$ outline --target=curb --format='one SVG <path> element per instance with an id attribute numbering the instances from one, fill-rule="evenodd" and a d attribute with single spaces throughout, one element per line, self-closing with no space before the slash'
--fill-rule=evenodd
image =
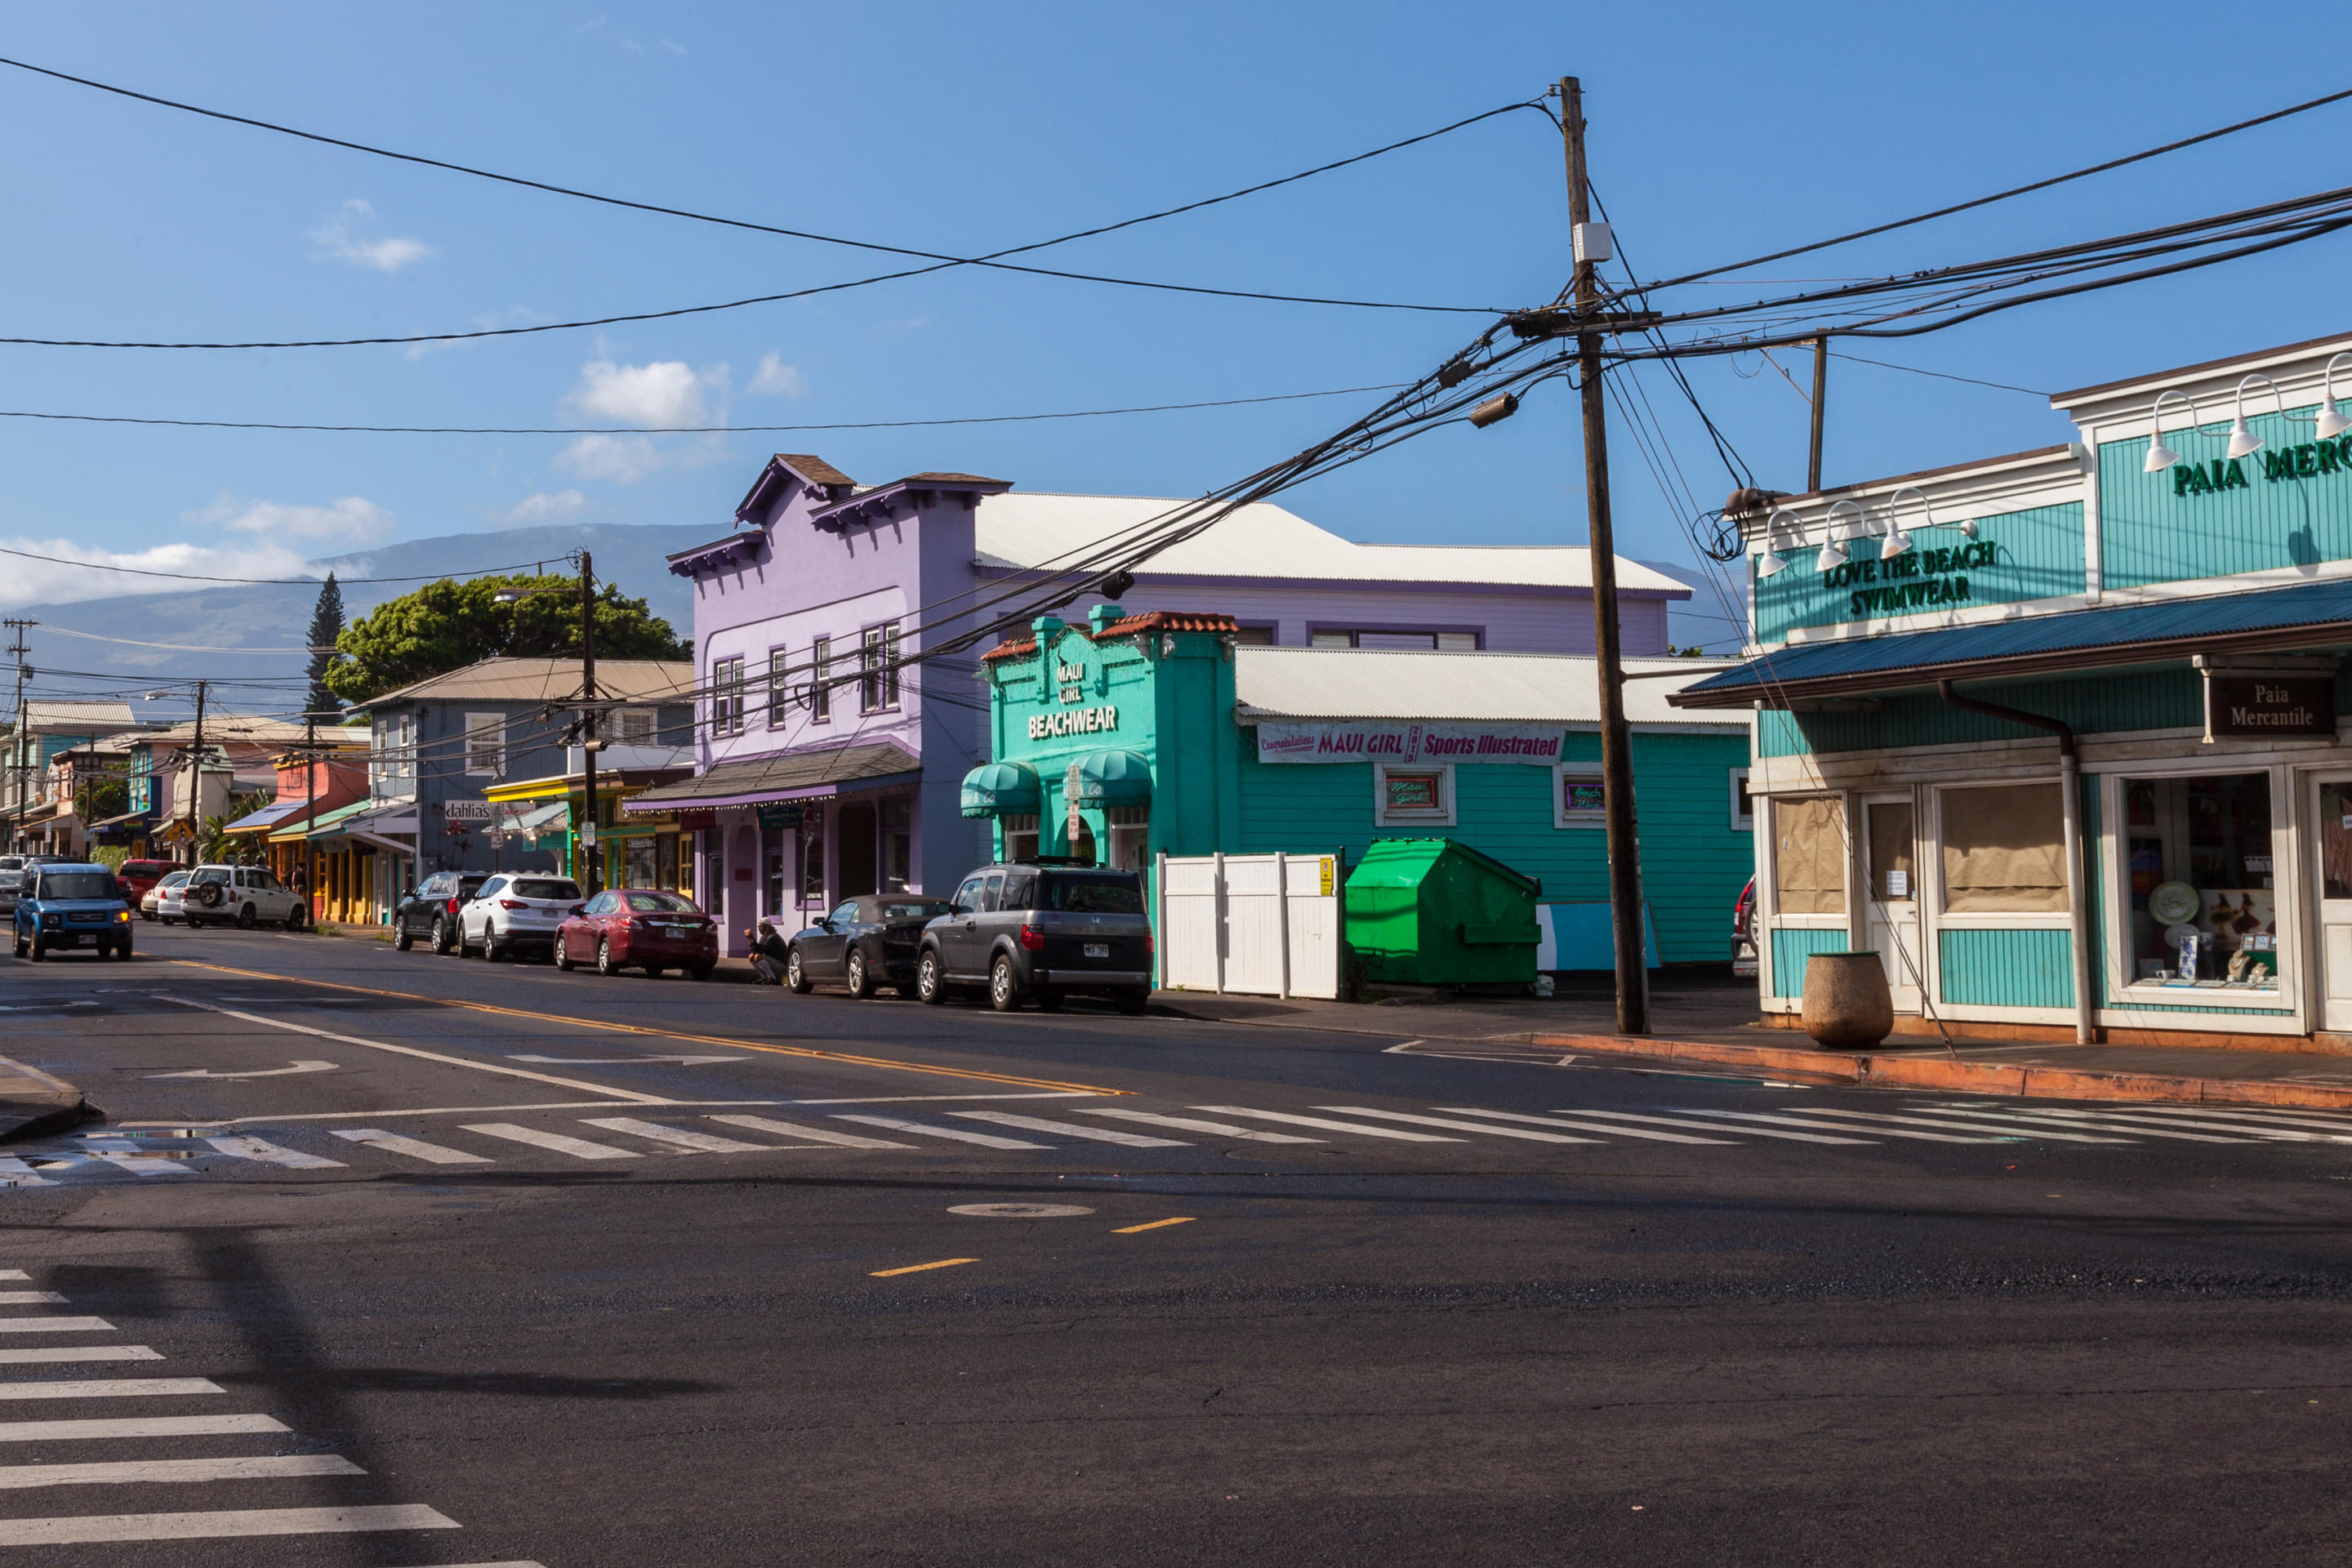
<path id="1" fill-rule="evenodd" d="M 1892 1057 L 1608 1036 L 1538 1035 L 1531 1042 L 1549 1050 L 1767 1069 L 1813 1076 L 1869 1087 L 1927 1089 L 2032 1099 L 2145 1101 L 2352 1110 L 2352 1089 L 2266 1080 L 2247 1080 L 2015 1066 L 1920 1057 Z"/>
<path id="2" fill-rule="evenodd" d="M 68 1128 L 103 1114 L 87 1103 L 80 1089 L 51 1075 L 9 1058 L 0 1057 L 0 1142 L 39 1136 Z"/>

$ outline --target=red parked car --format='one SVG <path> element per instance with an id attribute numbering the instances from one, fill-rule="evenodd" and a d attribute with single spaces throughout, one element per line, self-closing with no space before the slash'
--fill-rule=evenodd
<path id="1" fill-rule="evenodd" d="M 604 890 L 576 910 L 557 930 L 554 956 L 555 966 L 567 972 L 581 963 L 593 963 L 600 973 L 612 974 L 631 964 L 657 978 L 667 968 L 678 968 L 699 981 L 709 979 L 718 960 L 718 931 L 715 923 L 690 900 L 677 893 L 656 889 L 623 889 Z"/>
<path id="2" fill-rule="evenodd" d="M 116 879 L 122 886 L 124 901 L 135 910 L 144 896 L 165 876 L 181 868 L 173 862 L 154 859 L 126 859 L 115 871 Z"/>

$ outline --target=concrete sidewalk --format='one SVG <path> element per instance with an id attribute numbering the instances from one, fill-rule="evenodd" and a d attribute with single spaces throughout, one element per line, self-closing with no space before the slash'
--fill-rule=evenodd
<path id="1" fill-rule="evenodd" d="M 88 1106 L 79 1089 L 51 1075 L 9 1058 L 0 1057 L 0 1143 L 59 1131 L 100 1113 Z"/>

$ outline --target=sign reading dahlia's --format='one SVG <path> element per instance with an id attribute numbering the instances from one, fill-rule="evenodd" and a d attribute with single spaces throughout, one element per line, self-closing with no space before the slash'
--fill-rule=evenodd
<path id="1" fill-rule="evenodd" d="M 1436 761 L 1549 764 L 1559 761 L 1564 732 L 1557 726 L 1465 723 L 1441 721 L 1332 721 L 1303 722 L 1261 722 L 1257 727 L 1257 755 L 1261 763 L 1331 763 L 1373 761 L 1407 763 Z"/>

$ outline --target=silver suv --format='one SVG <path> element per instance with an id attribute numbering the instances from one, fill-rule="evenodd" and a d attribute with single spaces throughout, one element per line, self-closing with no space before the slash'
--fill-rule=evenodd
<path id="1" fill-rule="evenodd" d="M 183 913 L 190 929 L 206 924 L 231 923 L 247 931 L 259 924 L 281 924 L 289 931 L 300 931 L 309 921 L 310 903 L 265 868 L 212 864 L 197 866 L 183 887 Z"/>
<path id="2" fill-rule="evenodd" d="M 1107 995 L 1123 1014 L 1141 1014 L 1149 999 L 1153 964 L 1153 940 L 1139 873 L 1064 860 L 1040 859 L 992 865 L 971 874 L 958 889 L 949 912 L 928 923 L 915 966 L 918 996 L 926 1004 L 940 1004 L 956 988 L 984 984 L 992 1007 L 1012 1011 L 1033 998 L 1044 1010 L 1054 1011 L 1073 993 Z"/>
<path id="3" fill-rule="evenodd" d="M 457 946 L 460 956 L 481 955 L 491 961 L 500 961 L 525 948 L 552 959 L 558 930 L 568 917 L 582 910 L 583 892 L 573 880 L 546 873 L 500 873 L 483 882 L 473 900 L 459 908 Z"/>

